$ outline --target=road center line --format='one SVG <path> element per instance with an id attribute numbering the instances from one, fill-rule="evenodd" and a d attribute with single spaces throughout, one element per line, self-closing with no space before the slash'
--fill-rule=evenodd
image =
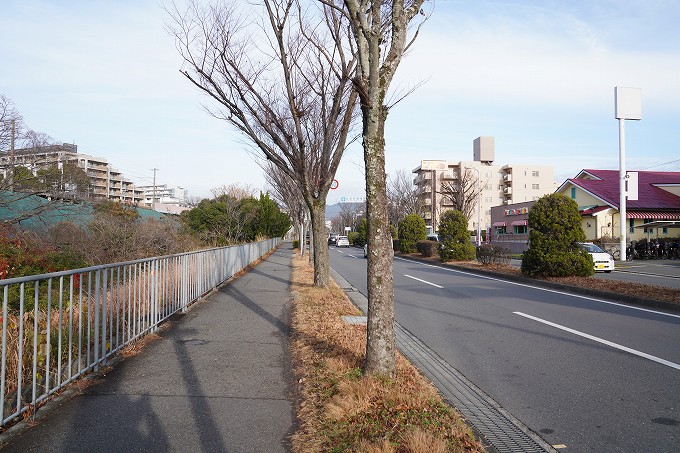
<path id="1" fill-rule="evenodd" d="M 443 286 L 438 285 L 421 279 L 405 274 L 405 277 L 407 277 L 418 281 L 438 288 L 443 288 Z"/>
<path id="2" fill-rule="evenodd" d="M 512 312 L 515 314 L 556 328 L 609 346 L 656 362 L 676 369 L 680 370 L 680 365 L 640 351 L 605 340 L 601 338 L 584 333 L 543 319 L 520 312 Z"/>

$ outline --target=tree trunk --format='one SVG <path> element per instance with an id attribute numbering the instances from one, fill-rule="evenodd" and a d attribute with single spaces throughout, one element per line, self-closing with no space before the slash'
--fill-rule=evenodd
<path id="1" fill-rule="evenodd" d="M 326 233 L 325 218 L 325 199 L 317 198 L 313 203 L 310 212 L 312 227 L 311 238 L 313 253 L 314 279 L 314 286 L 319 287 L 327 287 L 329 282 L 329 260 L 328 245 Z"/>
<path id="2" fill-rule="evenodd" d="M 299 223 L 298 230 L 298 237 L 300 249 L 300 252 L 301 256 L 304 256 L 306 248 L 305 239 L 306 241 L 305 232 L 305 225 L 304 221 L 303 221 Z"/>
<path id="3" fill-rule="evenodd" d="M 366 173 L 367 233 L 368 241 L 368 298 L 367 343 L 364 371 L 369 374 L 378 374 L 394 377 L 396 373 L 396 345 L 392 264 L 393 258 L 387 206 L 384 141 L 384 125 L 387 115 L 387 108 L 379 104 L 379 108 L 362 107 L 364 119 L 364 146 Z"/>

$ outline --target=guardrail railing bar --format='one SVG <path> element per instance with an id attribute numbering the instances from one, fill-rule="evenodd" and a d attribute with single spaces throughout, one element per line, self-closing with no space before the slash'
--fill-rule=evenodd
<path id="1" fill-rule="evenodd" d="M 4 419 L 5 394 L 6 376 L 7 368 L 6 364 L 7 358 L 7 339 L 8 309 L 9 287 L 5 286 L 3 293 L 2 320 L 2 349 L 1 354 L 0 377 L 0 420 Z"/>

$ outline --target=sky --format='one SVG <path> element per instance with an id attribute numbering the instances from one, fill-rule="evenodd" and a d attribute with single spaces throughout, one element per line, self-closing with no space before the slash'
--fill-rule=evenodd
<path id="1" fill-rule="evenodd" d="M 472 143 L 477 136 L 494 136 L 496 165 L 517 164 L 553 165 L 558 185 L 584 168 L 619 169 L 618 121 L 614 118 L 614 86 L 641 88 L 643 119 L 625 122 L 627 169 L 680 171 L 680 15 L 680 0 L 559 0 L 513 1 L 437 0 L 426 7 L 431 14 L 398 69 L 390 94 L 393 100 L 409 94 L 391 108 L 386 125 L 386 168 L 389 173 L 416 168 L 422 159 L 472 160 Z M 181 62 L 173 40 L 164 27 L 168 18 L 158 0 L 3 0 L 0 9 L 0 93 L 11 99 L 30 129 L 46 133 L 58 142 L 75 143 L 80 152 L 104 158 L 138 184 L 151 184 L 155 167 L 157 183 L 185 187 L 193 197 L 209 197 L 212 188 L 235 183 L 266 190 L 266 177 L 241 136 L 225 122 L 209 116 L 203 107 L 211 103 L 179 73 Z M 347 149 L 336 177 L 339 187 L 329 193 L 328 202 L 357 201 L 364 197 L 363 152 L 359 141 Z"/>

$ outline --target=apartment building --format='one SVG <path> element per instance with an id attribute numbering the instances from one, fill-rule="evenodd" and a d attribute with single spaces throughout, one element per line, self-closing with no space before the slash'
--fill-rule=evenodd
<path id="1" fill-rule="evenodd" d="M 144 203 L 147 207 L 156 204 L 184 206 L 188 203 L 188 191 L 182 187 L 172 186 L 166 184 L 158 185 L 154 185 L 136 186 L 140 190 L 144 192 Z"/>
<path id="2" fill-rule="evenodd" d="M 473 142 L 473 160 L 454 162 L 443 160 L 423 160 L 420 165 L 413 170 L 415 177 L 413 181 L 417 191 L 422 213 L 429 231 L 437 231 L 440 215 L 447 210 L 453 209 L 456 204 L 451 194 L 457 190 L 456 196 L 467 199 L 475 207 L 470 214 L 468 228 L 472 230 L 477 230 L 477 199 L 479 203 L 480 229 L 486 230 L 491 225 L 491 207 L 536 200 L 542 196 L 554 192 L 556 187 L 553 168 L 549 166 L 541 166 L 521 164 L 512 164 L 500 165 L 494 164 L 495 156 L 495 145 L 493 137 L 478 137 Z"/>
<path id="3" fill-rule="evenodd" d="M 61 169 L 65 163 L 74 164 L 83 169 L 89 177 L 91 182 L 88 194 L 88 198 L 92 200 L 108 200 L 125 202 L 136 205 L 142 202 L 144 198 L 143 191 L 135 187 L 134 183 L 124 177 L 122 173 L 111 166 L 105 158 L 96 157 L 77 152 L 77 145 L 65 143 L 61 145 L 50 145 L 37 148 L 28 148 L 15 150 L 13 164 L 9 155 L 3 153 L 0 157 L 0 170 L 5 176 L 11 165 L 24 167 L 30 170 L 35 174 L 38 170 L 55 165 Z"/>

